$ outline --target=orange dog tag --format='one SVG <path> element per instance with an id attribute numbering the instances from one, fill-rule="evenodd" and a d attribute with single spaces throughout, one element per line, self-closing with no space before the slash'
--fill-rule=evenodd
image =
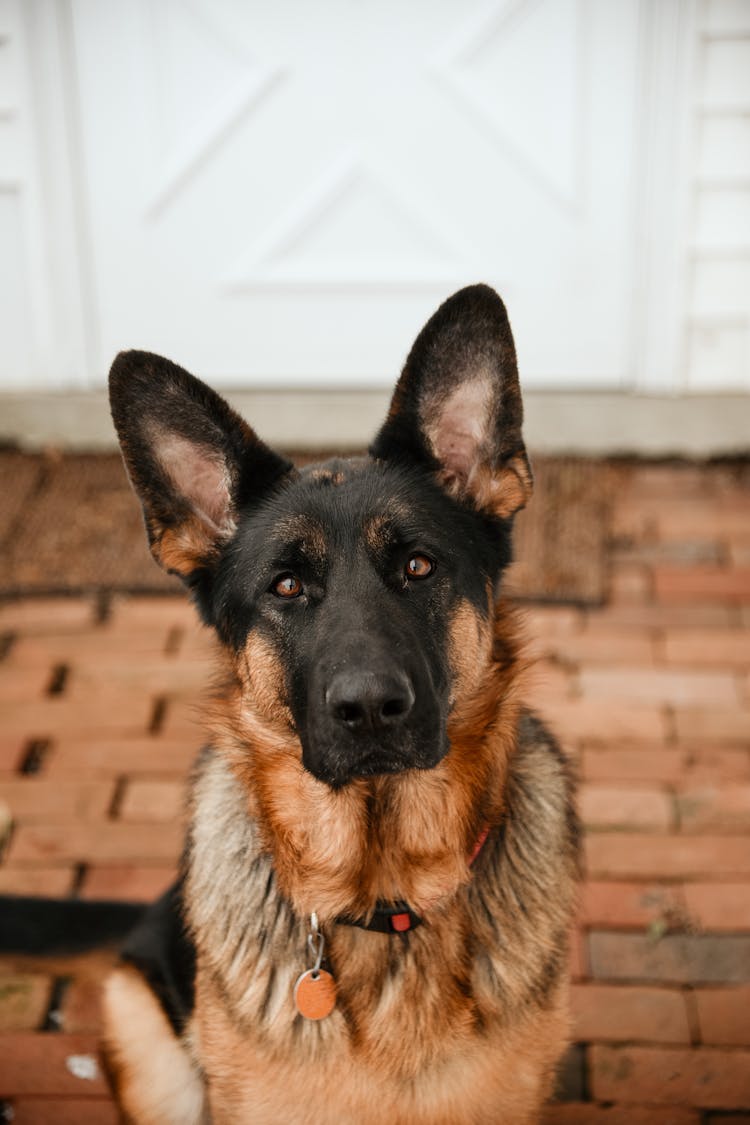
<path id="1" fill-rule="evenodd" d="M 332 975 L 323 969 L 309 969 L 298 978 L 294 990 L 294 1000 L 297 1010 L 305 1019 L 318 1020 L 325 1018 L 334 1010 L 336 1003 L 336 984 Z"/>

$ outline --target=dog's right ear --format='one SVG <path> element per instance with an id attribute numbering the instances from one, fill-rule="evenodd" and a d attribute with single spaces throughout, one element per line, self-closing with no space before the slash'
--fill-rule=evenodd
<path id="1" fill-rule="evenodd" d="M 375 458 L 417 460 L 434 470 L 441 486 L 458 500 L 499 518 L 509 519 L 530 500 L 534 480 L 522 436 L 523 409 L 513 338 L 505 307 L 499 295 L 486 285 L 475 285 L 460 290 L 442 304 L 420 332 L 410 352 L 392 399 L 389 415 L 369 450 Z"/>
<path id="2" fill-rule="evenodd" d="M 130 351 L 119 353 L 112 366 L 109 379 L 111 411 L 128 473 L 142 504 L 151 552 L 159 565 L 189 582 L 196 572 L 210 570 L 223 544 L 233 535 L 239 509 L 259 498 L 293 468 L 292 464 L 268 448 L 218 394 L 182 368 L 161 357 L 146 352 Z"/>

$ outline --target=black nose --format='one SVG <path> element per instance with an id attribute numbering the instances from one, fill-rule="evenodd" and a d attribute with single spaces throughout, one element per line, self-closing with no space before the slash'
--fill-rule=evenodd
<path id="1" fill-rule="evenodd" d="M 376 731 L 397 726 L 405 720 L 414 705 L 415 697 L 411 685 L 406 677 L 388 673 L 347 670 L 335 674 L 325 694 L 326 707 L 333 719 L 351 731 Z"/>

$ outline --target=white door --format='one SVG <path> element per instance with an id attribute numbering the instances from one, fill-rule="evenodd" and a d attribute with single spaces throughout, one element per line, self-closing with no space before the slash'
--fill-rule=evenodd
<path id="1" fill-rule="evenodd" d="M 414 332 L 440 299 L 459 286 L 483 279 L 507 298 L 527 386 L 622 386 L 630 379 L 635 192 L 634 175 L 638 5 L 632 0 L 315 0 L 73 0 L 73 37 L 97 334 L 96 376 L 101 379 L 117 349 L 135 346 L 163 352 L 221 384 L 379 386 L 394 379 Z"/>

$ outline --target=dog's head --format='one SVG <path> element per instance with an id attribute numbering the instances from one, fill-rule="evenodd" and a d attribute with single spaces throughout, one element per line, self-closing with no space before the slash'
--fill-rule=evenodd
<path id="1" fill-rule="evenodd" d="M 265 445 L 225 401 L 200 381 L 165 359 L 142 352 L 121 353 L 114 362 L 110 378 L 112 411 L 129 475 L 142 502 L 152 555 L 163 568 L 179 575 L 191 589 L 203 617 L 232 652 L 246 682 L 247 703 L 270 728 L 285 732 L 309 773 L 336 789 L 357 778 L 433 767 L 447 754 L 449 714 L 480 678 L 491 649 L 490 620 L 501 573 L 509 560 L 512 516 L 529 498 L 533 481 L 521 434 L 522 410 L 513 340 L 503 302 L 490 288 L 475 285 L 454 295 L 439 308 L 416 339 L 395 391 L 389 413 L 366 458 L 326 463 L 300 471 Z"/>

